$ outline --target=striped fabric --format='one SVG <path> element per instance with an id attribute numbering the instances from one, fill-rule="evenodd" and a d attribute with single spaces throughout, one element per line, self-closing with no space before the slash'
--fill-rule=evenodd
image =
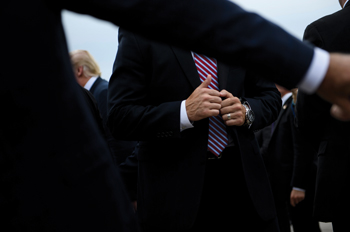
<path id="1" fill-rule="evenodd" d="M 219 116 L 214 116 L 209 118 L 209 127 L 208 146 L 208 150 L 214 154 L 214 155 L 219 156 L 226 146 L 227 146 L 228 142 L 226 127 L 222 119 L 221 115 L 217 115 Z M 208 75 L 212 76 L 211 82 L 208 88 L 214 89 L 219 91 L 217 73 L 216 60 L 199 54 L 193 53 L 194 59 L 200 79 L 202 82 L 206 79 Z"/>

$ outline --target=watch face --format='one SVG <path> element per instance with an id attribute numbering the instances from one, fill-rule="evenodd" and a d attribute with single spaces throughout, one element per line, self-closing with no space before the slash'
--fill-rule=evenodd
<path id="1" fill-rule="evenodd" d="M 247 115 L 250 122 L 253 122 L 255 118 L 255 116 L 253 112 L 254 111 L 249 110 L 248 113 L 248 115 Z"/>

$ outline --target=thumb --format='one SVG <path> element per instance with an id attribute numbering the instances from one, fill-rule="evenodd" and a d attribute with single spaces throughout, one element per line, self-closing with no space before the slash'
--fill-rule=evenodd
<path id="1" fill-rule="evenodd" d="M 350 110 L 349 112 L 350 106 L 350 101 L 348 100 L 344 100 L 341 102 L 337 102 L 337 104 L 334 104 L 331 109 L 331 115 L 337 119 L 343 121 L 349 121 L 350 119 Z"/>
<path id="2" fill-rule="evenodd" d="M 202 88 L 208 88 L 208 86 L 209 86 L 211 82 L 211 77 L 212 79 L 211 75 L 208 75 L 206 79 L 206 80 L 203 81 L 199 87 Z"/>

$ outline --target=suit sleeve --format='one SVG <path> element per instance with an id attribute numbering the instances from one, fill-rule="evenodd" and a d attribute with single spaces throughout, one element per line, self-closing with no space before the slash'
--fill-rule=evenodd
<path id="1" fill-rule="evenodd" d="M 281 101 L 281 96 L 274 83 L 267 80 L 254 75 L 248 73 L 245 82 L 245 88 L 246 92 L 245 96 L 243 100 L 247 100 L 255 115 L 255 119 L 251 127 L 252 130 L 258 130 L 263 128 L 269 125 L 276 120 L 280 111 L 282 102 Z"/>
<path id="2" fill-rule="evenodd" d="M 223 0 L 131 0 L 126 1 L 120 0 L 92 0 L 87 3 L 81 0 L 64 0 L 55 4 L 60 4 L 61 8 L 85 14 L 89 14 L 101 19 L 107 20 L 117 25 L 151 39 L 161 41 L 216 58 L 222 62 L 246 68 L 253 67 L 260 75 L 288 88 L 294 88 L 303 78 L 311 62 L 314 52 L 312 47 L 302 42 L 271 22 L 254 13 L 246 11 L 231 1 Z"/>
<path id="3" fill-rule="evenodd" d="M 119 166 L 119 171 L 123 180 L 127 190 L 130 198 L 133 202 L 137 200 L 137 183 L 138 177 L 137 179 L 138 171 L 138 163 L 137 156 L 138 148 L 138 144 L 136 144 L 135 147 L 134 151 L 127 157 L 126 157 L 124 162 L 122 162 Z"/>
<path id="4" fill-rule="evenodd" d="M 157 91 L 150 88 L 152 80 L 151 67 L 150 61 L 152 53 L 147 52 L 147 57 L 144 53 L 149 49 L 149 44 L 144 39 L 124 30 L 119 30 L 119 47 L 115 62 L 114 71 L 109 82 L 108 99 L 109 108 L 108 125 L 114 137 L 118 139 L 129 140 L 141 140 L 145 141 L 149 140 L 173 137 L 180 137 L 180 109 L 181 101 L 168 102 L 157 104 L 154 99 L 150 99 L 149 91 Z M 162 96 L 155 96 L 161 100 Z"/>
<path id="5" fill-rule="evenodd" d="M 303 40 L 308 42 L 318 47 L 323 48 L 324 46 L 324 41 L 322 37 L 319 33 L 316 26 L 313 24 L 309 24 L 311 25 L 308 25 L 304 32 L 303 39 Z"/>

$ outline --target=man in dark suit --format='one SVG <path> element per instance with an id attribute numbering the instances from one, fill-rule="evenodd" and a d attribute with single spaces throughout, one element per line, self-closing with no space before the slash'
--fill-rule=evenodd
<path id="1" fill-rule="evenodd" d="M 2 64 L 0 92 L 1 105 L 6 111 L 2 116 L 0 131 L 0 186 L 0 214 L 7 216 L 3 218 L 2 228 L 38 231 L 70 231 L 87 230 L 104 231 L 109 230 L 132 231 L 134 221 L 131 217 L 133 213 L 119 180 L 119 175 L 111 161 L 108 148 L 91 117 L 75 82 L 61 20 L 61 12 L 65 9 L 103 19 L 159 41 L 167 42 L 215 57 L 227 63 L 236 63 L 240 66 L 252 67 L 263 76 L 288 87 L 299 86 L 308 89 L 308 83 L 314 83 L 311 92 L 317 92 L 327 99 L 341 106 L 344 111 L 350 111 L 346 100 L 349 94 L 350 76 L 345 75 L 349 57 L 330 53 L 330 60 L 326 59 L 325 71 L 313 76 L 320 81 L 313 81 L 309 79 L 315 63 L 324 63 L 317 61 L 319 56 L 315 49 L 299 41 L 280 28 L 255 14 L 246 12 L 234 3 L 224 0 L 127 0 L 93 0 L 88 2 L 77 0 L 29 0 L 4 1 L 1 7 L 0 26 L 4 34 L 1 38 L 3 60 Z M 20 58 L 28 55 L 24 62 L 17 62 Z M 40 72 L 30 72 L 40 65 Z M 272 68 L 277 75 L 270 77 Z"/>
<path id="2" fill-rule="evenodd" d="M 350 177 L 349 170 L 349 157 L 350 151 L 349 144 L 350 134 L 349 136 L 350 123 L 336 120 L 328 113 L 332 105 L 316 95 L 310 95 L 300 92 L 298 97 L 297 106 L 298 125 L 304 140 L 307 141 L 307 145 L 311 146 L 318 155 L 318 169 L 316 182 L 315 205 L 314 213 L 316 218 L 321 221 L 328 222 L 332 222 L 334 231 L 348 231 L 349 206 L 350 207 L 348 196 L 350 189 L 348 182 Z M 350 46 L 349 42 L 350 36 L 350 4 L 344 0 L 339 0 L 343 9 L 330 15 L 324 17 L 310 24 L 306 29 L 304 35 L 304 39 L 330 52 L 350 52 Z M 304 156 L 313 155 L 302 150 Z M 303 148 L 307 149 L 306 144 Z"/>
<path id="3" fill-rule="evenodd" d="M 225 66 L 220 62 L 206 73 L 206 62 L 210 63 L 209 59 L 203 58 L 194 53 L 192 58 L 191 52 L 168 45 L 154 42 L 124 30 L 119 29 L 119 46 L 113 73 L 110 80 L 108 99 L 109 103 L 109 112 L 108 125 L 113 135 L 119 139 L 140 140 L 137 156 L 139 168 L 138 183 L 138 209 L 139 221 L 144 231 L 201 231 L 206 230 L 222 231 L 233 223 L 243 230 L 277 231 L 273 203 L 267 177 L 254 135 L 253 130 L 260 129 L 277 118 L 280 105 L 280 96 L 273 83 L 260 79 L 247 73 L 243 69 Z M 229 139 L 225 148 L 219 155 L 215 156 L 220 143 L 210 141 L 210 137 L 215 137 L 211 124 L 212 117 L 220 113 L 226 124 L 227 136 L 222 135 L 221 140 Z M 219 85 L 219 91 L 212 87 L 217 77 Z M 249 118 L 250 112 L 254 112 L 256 120 Z M 220 119 L 214 128 L 219 131 Z M 209 73 L 212 77 L 205 79 Z M 230 213 L 224 211 L 231 208 Z"/>
<path id="4" fill-rule="evenodd" d="M 312 162 L 304 163 L 305 159 L 298 159 L 295 144 L 298 139 L 298 132 L 294 122 L 295 120 L 295 112 L 294 105 L 296 98 L 296 94 L 293 100 L 292 91 L 286 89 L 281 86 L 276 85 L 281 94 L 282 102 L 282 108 L 276 121 L 271 125 L 257 132 L 256 135 L 265 164 L 267 169 L 274 198 L 279 226 L 281 232 L 290 232 L 291 221 L 293 226 L 293 231 L 298 232 L 319 232 L 320 230 L 318 223 L 312 216 L 314 190 L 316 170 Z M 304 195 L 298 199 L 293 199 L 299 195 Z M 305 190 L 307 193 L 307 198 L 305 198 Z"/>
<path id="5" fill-rule="evenodd" d="M 84 50 L 76 50 L 69 53 L 71 61 L 73 66 L 73 70 L 78 84 L 91 92 L 96 100 L 97 101 L 99 110 L 103 119 L 104 123 L 106 123 L 107 117 L 107 98 L 108 82 L 100 77 L 101 76 L 101 72 L 98 64 L 95 60 L 93 56 L 88 51 Z"/>
<path id="6" fill-rule="evenodd" d="M 103 121 L 103 125 L 106 127 L 107 119 L 107 102 L 108 82 L 104 79 L 101 78 L 101 74 L 100 69 L 98 64 L 93 57 L 88 51 L 84 50 L 76 50 L 69 53 L 73 66 L 74 73 L 77 81 L 79 85 L 83 87 L 92 93 L 97 102 L 98 108 L 101 115 Z M 107 141 L 117 165 L 121 164 L 133 151 L 136 145 L 136 141 L 132 141 L 116 140 L 110 135 L 109 129 L 105 127 Z"/>

